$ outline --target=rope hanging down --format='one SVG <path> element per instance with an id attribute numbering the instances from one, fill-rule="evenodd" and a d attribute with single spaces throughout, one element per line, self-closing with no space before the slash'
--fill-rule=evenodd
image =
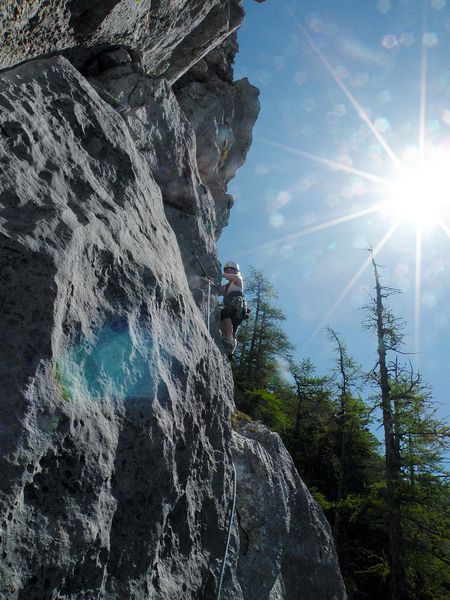
<path id="1" fill-rule="evenodd" d="M 226 543 L 222 563 L 216 600 L 220 600 L 221 596 L 223 580 L 228 553 L 231 535 L 231 531 L 235 513 L 237 486 L 237 475 L 234 463 L 232 461 L 233 479 L 232 504 L 228 527 Z M 208 275 L 201 261 L 197 255 L 195 256 L 200 266 L 202 273 L 202 278 L 208 282 L 207 323 L 208 331 L 210 327 L 210 309 L 211 287 L 215 287 L 217 289 L 221 289 Z"/>
<path id="2" fill-rule="evenodd" d="M 234 518 L 236 499 L 237 478 L 236 469 L 234 464 L 232 461 L 233 475 L 233 490 L 232 505 L 228 528 L 227 537 L 224 555 L 221 570 L 218 589 L 217 593 L 216 600 L 220 600 L 221 596 L 222 586 L 228 552 L 232 525 Z"/>
<path id="3" fill-rule="evenodd" d="M 211 301 L 211 287 L 219 288 L 212 279 L 208 276 L 204 267 L 198 256 L 196 254 L 196 258 L 201 268 L 202 272 L 202 277 L 208 284 L 207 312 L 206 319 L 208 331 L 210 331 L 210 323 Z"/>

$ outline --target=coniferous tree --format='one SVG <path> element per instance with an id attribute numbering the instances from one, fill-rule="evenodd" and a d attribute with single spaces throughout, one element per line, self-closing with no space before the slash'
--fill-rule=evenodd
<path id="1" fill-rule="evenodd" d="M 398 355 L 402 354 L 403 324 L 385 305 L 386 298 L 399 291 L 381 285 L 378 268 L 372 255 L 375 280 L 375 296 L 367 311 L 366 328 L 376 332 L 378 361 L 376 367 L 371 371 L 370 378 L 379 390 L 378 395 L 384 433 L 387 530 L 389 553 L 390 596 L 392 600 L 440 598 L 443 591 L 450 588 L 450 580 L 442 568 L 450 564 L 445 557 L 448 550 L 448 529 L 449 507 L 442 504 L 442 490 L 448 487 L 447 474 L 442 472 L 442 462 L 444 454 L 449 448 L 449 428 L 437 419 L 430 404 L 431 398 L 429 389 L 423 383 L 420 374 L 399 364 Z M 427 553 L 436 562 L 432 569 L 427 566 L 422 557 Z M 435 589 L 436 595 L 427 595 L 426 587 Z M 435 503 L 438 507 L 439 515 L 435 512 Z"/>
<path id="2" fill-rule="evenodd" d="M 410 598 L 421 598 L 434 597 L 429 592 L 434 588 L 437 598 L 450 591 L 450 578 L 449 574 L 450 560 L 448 553 L 450 542 L 450 517 L 449 474 L 443 467 L 443 457 L 450 451 L 450 428 L 438 418 L 429 387 L 423 383 L 420 373 L 415 373 L 411 366 L 401 366 L 397 358 L 390 365 L 391 377 L 390 381 L 394 412 L 394 427 L 401 462 L 402 478 L 402 508 L 401 512 L 405 541 L 405 554 L 409 578 Z"/>
<path id="3" fill-rule="evenodd" d="M 252 268 L 246 282 L 246 296 L 251 310 L 249 319 L 244 322 L 239 331 L 238 339 L 239 343 L 236 355 L 235 381 L 239 383 L 245 381 L 245 388 L 264 389 L 279 372 L 279 361 L 288 358 L 292 351 L 293 347 L 281 325 L 285 320 L 284 312 L 274 305 L 277 295 L 273 287 L 261 272 Z"/>
<path id="4" fill-rule="evenodd" d="M 395 434 L 394 410 L 391 386 L 389 381 L 388 360 L 387 355 L 388 351 L 398 351 L 402 342 L 401 325 L 399 321 L 385 305 L 385 299 L 399 291 L 394 289 L 381 286 L 377 265 L 372 254 L 372 259 L 375 281 L 375 296 L 371 304 L 367 309 L 367 319 L 365 327 L 376 332 L 378 361 L 376 366 L 371 373 L 372 379 L 380 390 L 379 401 L 382 414 L 382 420 L 384 435 L 386 475 L 386 495 L 388 514 L 389 559 L 391 600 L 407 600 L 408 594 L 404 556 L 404 540 L 401 516 L 401 465 L 398 438 Z"/>
<path id="5" fill-rule="evenodd" d="M 335 350 L 337 354 L 337 364 L 336 373 L 338 377 L 339 405 L 337 417 L 338 459 L 338 479 L 336 493 L 336 504 L 333 528 L 333 533 L 336 541 L 338 539 L 340 531 L 341 511 L 340 505 L 346 492 L 345 487 L 346 472 L 348 448 L 348 439 L 352 433 L 351 412 L 350 404 L 351 402 L 351 390 L 360 374 L 360 369 L 356 362 L 348 355 L 347 348 L 338 335 L 333 329 L 328 328 L 328 332 L 329 338 L 336 343 Z"/>
<path id="6" fill-rule="evenodd" d="M 293 458 L 299 472 L 333 524 L 341 567 L 350 597 L 377 600 L 392 598 L 414 600 L 442 600 L 450 596 L 449 563 L 449 516 L 450 490 L 448 474 L 443 467 L 443 458 L 449 450 L 449 428 L 437 418 L 429 390 L 412 368 L 400 364 L 398 358 L 402 341 L 402 322 L 385 306 L 386 298 L 397 291 L 381 286 L 376 264 L 374 260 L 375 296 L 367 312 L 366 327 L 376 333 L 378 361 L 367 379 L 375 386 L 376 398 L 373 407 L 355 392 L 357 377 L 355 365 L 338 335 L 330 329 L 329 334 L 335 343 L 336 367 L 330 375 L 318 376 L 310 358 L 296 362 L 290 358 L 292 346 L 282 327 L 285 315 L 274 305 L 276 294 L 272 285 L 260 272 L 253 270 L 247 281 L 246 293 L 252 309 L 251 318 L 241 327 L 234 371 L 237 407 L 280 433 Z M 376 421 L 381 423 L 385 435 L 383 444 L 374 435 Z M 393 581 L 394 573 L 400 573 L 401 577 Z"/>
<path id="7" fill-rule="evenodd" d="M 330 381 L 330 377 L 315 375 L 316 368 L 308 357 L 298 363 L 290 360 L 289 371 L 294 381 L 292 398 L 286 407 L 290 414 L 291 426 L 284 436 L 287 446 L 301 475 L 312 491 L 320 494 L 325 505 L 329 501 L 335 488 L 335 455 L 334 451 L 335 441 L 335 408 Z"/>

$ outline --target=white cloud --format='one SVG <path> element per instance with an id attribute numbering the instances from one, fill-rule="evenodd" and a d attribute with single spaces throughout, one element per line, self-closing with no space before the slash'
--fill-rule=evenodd
<path id="1" fill-rule="evenodd" d="M 348 57 L 354 60 L 356 60 L 366 65 L 376 65 L 381 66 L 385 63 L 385 59 L 381 52 L 367 48 L 358 42 L 350 40 L 343 40 L 341 43 L 341 51 Z"/>
<path id="2" fill-rule="evenodd" d="M 255 166 L 255 174 L 260 176 L 264 176 L 270 173 L 270 172 L 278 169 L 278 165 L 272 164 L 267 164 L 261 163 Z"/>

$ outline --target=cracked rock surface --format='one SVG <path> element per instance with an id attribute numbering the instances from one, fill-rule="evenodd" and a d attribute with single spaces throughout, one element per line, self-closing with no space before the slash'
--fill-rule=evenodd
<path id="1" fill-rule="evenodd" d="M 346 596 L 337 561 L 331 531 L 321 509 L 313 499 L 296 471 L 291 458 L 277 434 L 269 431 L 263 424 L 240 422 L 237 431 L 233 432 L 233 455 L 237 473 L 237 519 L 239 526 L 240 545 L 237 572 L 245 600 L 344 600 Z"/>
<path id="2" fill-rule="evenodd" d="M 215 586 L 228 508 L 224 488 L 229 478 L 228 440 L 232 382 L 220 352 L 210 337 L 189 288 L 176 237 L 165 216 L 161 193 L 125 122 L 64 58 L 53 58 L 15 68 L 2 76 L 2 164 L 4 176 L 1 181 L 1 257 L 3 333 L 0 343 L 2 388 L 1 437 L 2 461 L 2 546 L 1 597 L 6 599 L 87 598 L 176 598 L 210 598 Z"/>
<path id="3" fill-rule="evenodd" d="M 91 68 L 94 57 L 103 51 L 122 46 L 130 49 L 135 56 L 139 56 L 147 73 L 162 76 L 172 82 L 236 30 L 242 22 L 244 14 L 239 0 L 204 0 L 200 1 L 184 0 L 103 0 L 97 3 L 86 0 L 25 0 L 4 3 L 0 17 L 0 27 L 4 40 L 0 52 L 0 66 L 9 67 L 22 61 L 47 54 L 62 54 L 71 60 L 78 69 Z"/>

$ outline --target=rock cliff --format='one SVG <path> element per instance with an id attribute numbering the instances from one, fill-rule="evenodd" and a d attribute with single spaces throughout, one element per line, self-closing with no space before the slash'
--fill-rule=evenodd
<path id="1" fill-rule="evenodd" d="M 233 432 L 233 457 L 237 472 L 237 494 L 236 510 L 240 541 L 238 565 L 238 577 L 244 599 L 249 600 L 264 598 L 270 600 L 279 600 L 304 598 L 336 600 L 343 597 L 341 579 L 332 541 L 331 531 L 320 509 L 309 493 L 296 471 L 291 458 L 277 434 L 270 431 L 261 424 L 240 422 L 237 431 Z"/>
<path id="2" fill-rule="evenodd" d="M 226 186 L 245 159 L 258 109 L 258 92 L 247 80 L 233 81 L 231 64 L 237 48 L 235 32 L 244 15 L 236 0 L 109 0 L 98 4 L 81 0 L 31 0 L 2 7 L 0 27 L 4 41 L 0 53 L 0 258 L 2 333 L 0 340 L 0 376 L 2 395 L 0 410 L 0 599 L 5 600 L 180 600 L 216 599 L 230 516 L 234 456 L 238 469 L 237 516 L 231 524 L 231 539 L 221 599 L 340 599 L 345 597 L 328 526 L 301 483 L 280 442 L 267 433 L 242 430 L 231 437 L 232 377 L 218 344 L 214 301 L 210 307 L 210 332 L 207 327 L 208 300 L 197 257 L 214 277 L 220 273 L 215 244 L 233 203 Z M 281 516 L 268 527 L 262 525 L 275 507 Z M 254 495 L 248 479 L 258 470 Z M 249 584 L 257 576 L 258 588 Z"/>

